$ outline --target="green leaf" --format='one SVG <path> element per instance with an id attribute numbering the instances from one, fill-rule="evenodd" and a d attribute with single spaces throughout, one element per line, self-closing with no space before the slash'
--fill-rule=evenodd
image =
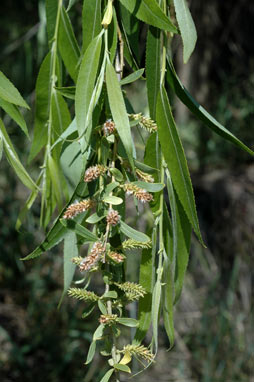
<path id="1" fill-rule="evenodd" d="M 104 303 L 100 300 L 98 300 L 98 306 L 102 314 L 106 315 L 108 314 L 107 309 Z"/>
<path id="2" fill-rule="evenodd" d="M 67 228 L 62 225 L 60 220 L 64 210 L 71 204 L 73 203 L 75 199 L 81 195 L 85 197 L 87 196 L 86 191 L 87 193 L 87 184 L 84 183 L 82 178 L 81 182 L 77 186 L 69 202 L 61 213 L 58 217 L 42 242 L 34 251 L 20 260 L 30 260 L 38 257 L 44 252 L 49 250 L 55 246 L 62 241 L 68 231 Z"/>
<path id="3" fill-rule="evenodd" d="M 59 31 L 58 44 L 60 53 L 66 68 L 75 83 L 77 81 L 78 69 L 78 64 L 80 56 L 80 52 L 78 44 L 76 40 L 70 20 L 66 11 L 63 7 L 61 8 L 60 19 Z"/>
<path id="4" fill-rule="evenodd" d="M 115 369 L 120 370 L 122 372 L 131 373 L 131 369 L 126 365 L 125 365 L 118 363 L 113 365 Z"/>
<path id="5" fill-rule="evenodd" d="M 175 93 L 179 98 L 189 109 L 193 114 L 197 117 L 208 127 L 216 133 L 224 138 L 247 152 L 251 155 L 254 155 L 254 152 L 250 149 L 222 125 L 203 108 L 190 94 L 180 81 L 176 73 L 171 60 L 168 60 L 167 71 L 167 80 L 169 84 Z"/>
<path id="6" fill-rule="evenodd" d="M 67 8 L 67 12 L 74 6 L 72 5 L 76 5 L 74 4 L 79 0 L 69 0 L 68 7 Z"/>
<path id="7" fill-rule="evenodd" d="M 23 107 L 29 109 L 29 107 L 25 101 L 22 97 L 17 89 L 1 71 L 0 72 L 0 97 L 4 100 L 11 103 L 12 104 Z"/>
<path id="8" fill-rule="evenodd" d="M 52 44 L 55 31 L 56 21 L 57 16 L 58 0 L 46 0 L 46 10 L 47 28 L 49 45 L 51 45 Z"/>
<path id="9" fill-rule="evenodd" d="M 119 186 L 119 183 L 117 182 L 114 182 L 110 183 L 106 186 L 105 191 L 104 195 L 105 193 L 105 195 L 109 195 L 115 188 Z"/>
<path id="10" fill-rule="evenodd" d="M 72 262 L 72 258 L 77 257 L 78 255 L 77 241 L 75 232 L 73 232 L 69 231 L 66 235 L 64 239 L 64 286 L 62 294 L 58 306 L 59 308 L 61 304 L 64 297 L 64 296 L 69 288 L 74 276 L 76 265 Z"/>
<path id="11" fill-rule="evenodd" d="M 93 311 L 95 308 L 95 304 L 91 304 L 93 305 L 90 305 L 84 309 L 84 310 L 81 317 L 83 319 L 87 318 Z"/>
<path id="12" fill-rule="evenodd" d="M 203 242 L 200 231 L 199 226 L 191 181 L 183 148 L 177 131 L 167 96 L 165 89 L 163 87 L 158 95 L 157 110 L 157 122 L 159 139 L 164 157 L 171 175 L 173 183 L 180 200 L 197 236 L 203 245 Z"/>
<path id="13" fill-rule="evenodd" d="M 96 346 L 96 342 L 94 339 L 90 345 L 88 352 L 87 357 L 85 364 L 86 365 L 90 363 L 93 359 L 95 354 Z"/>
<path id="14" fill-rule="evenodd" d="M 101 382 L 108 382 L 110 378 L 114 371 L 114 369 L 109 369 L 100 381 Z"/>
<path id="15" fill-rule="evenodd" d="M 110 171 L 116 180 L 121 182 L 123 179 L 123 174 L 116 168 L 110 168 Z"/>
<path id="16" fill-rule="evenodd" d="M 48 159 L 47 164 L 48 162 L 48 168 L 49 170 L 48 174 L 52 183 L 52 189 L 53 187 L 52 194 L 54 196 L 56 200 L 59 210 L 61 210 L 63 206 L 63 202 L 62 187 L 61 180 L 59 174 L 60 171 L 59 170 L 57 164 L 51 155 L 49 155 L 47 159 Z"/>
<path id="17" fill-rule="evenodd" d="M 180 30 L 181 35 L 183 42 L 183 55 L 184 63 L 187 63 L 195 47 L 195 46 L 197 39 L 197 34 L 194 22 L 193 21 L 191 14 L 187 5 L 186 0 L 174 0 L 175 11 L 176 13 L 176 17 Z"/>
<path id="18" fill-rule="evenodd" d="M 37 189 L 31 192 L 24 205 L 20 211 L 16 222 L 15 229 L 18 231 L 20 227 L 25 219 L 37 196 L 39 192 L 39 188 Z M 40 185 L 43 173 L 43 171 L 42 170 L 36 182 L 37 186 L 39 187 L 39 185 Z"/>
<path id="19" fill-rule="evenodd" d="M 86 240 L 84 241 L 87 242 L 95 242 L 99 240 L 98 237 L 91 232 L 87 229 L 78 223 L 77 224 L 74 220 L 70 220 L 62 219 L 60 221 L 63 226 L 71 230 L 73 230 L 79 235 Z"/>
<path id="20" fill-rule="evenodd" d="M 139 280 L 139 284 L 143 286 L 147 292 L 143 298 L 139 300 L 138 307 L 138 316 L 139 326 L 136 332 L 133 342 L 136 346 L 141 343 L 150 327 L 151 321 L 152 294 L 153 289 L 155 280 L 154 269 L 154 260 L 156 249 L 156 242 L 157 230 L 156 226 L 153 230 L 152 239 L 153 244 L 151 249 L 144 249 L 142 252 L 142 256 L 140 266 Z"/>
<path id="21" fill-rule="evenodd" d="M 55 91 L 55 89 L 53 89 L 51 101 L 52 103 L 52 116 L 53 134 L 54 140 L 57 140 L 62 133 L 67 129 L 71 122 L 70 112 L 69 111 L 66 103 L 62 96 Z"/>
<path id="22" fill-rule="evenodd" d="M 167 187 L 171 209 L 173 232 L 173 250 L 175 259 L 175 277 L 174 275 L 175 283 L 175 291 L 174 304 L 176 303 L 180 296 L 187 267 L 189 258 L 190 247 L 191 241 L 191 226 L 188 220 L 181 204 L 173 187 L 171 180 L 170 175 L 166 169 L 167 179 Z"/>
<path id="23" fill-rule="evenodd" d="M 30 162 L 38 153 L 47 142 L 47 136 L 48 132 L 47 125 L 49 114 L 50 89 L 51 63 L 51 53 L 49 52 L 43 61 L 40 68 L 36 83 L 35 94 L 36 92 L 35 107 L 35 119 L 34 134 L 28 160 Z"/>
<path id="24" fill-rule="evenodd" d="M 3 140 L 1 136 L 0 137 L 0 160 L 1 162 L 3 151 Z"/>
<path id="25" fill-rule="evenodd" d="M 121 220 L 120 223 L 120 229 L 123 234 L 128 237 L 137 241 L 145 242 L 150 241 L 150 238 L 145 234 L 134 229 Z"/>
<path id="26" fill-rule="evenodd" d="M 85 53 L 86 50 L 93 39 L 100 33 L 101 29 L 101 0 L 84 0 L 83 7 L 82 17 L 83 39 L 82 53 Z"/>
<path id="27" fill-rule="evenodd" d="M 95 331 L 93 335 L 93 341 L 97 341 L 98 340 L 102 338 L 100 337 L 102 337 L 105 326 L 104 324 L 100 324 Z"/>
<path id="28" fill-rule="evenodd" d="M 0 98 L 0 107 L 17 123 L 21 128 L 27 137 L 29 138 L 29 134 L 27 128 L 26 122 L 23 116 L 17 107 L 17 106 L 10 103 Z"/>
<path id="29" fill-rule="evenodd" d="M 161 298 L 161 291 L 162 293 L 161 287 L 162 287 L 160 278 L 158 276 L 158 278 L 155 284 L 152 296 L 152 321 L 153 333 L 153 337 L 155 345 L 155 350 L 157 353 L 158 345 L 158 332 L 159 314 Z"/>
<path id="30" fill-rule="evenodd" d="M 134 15 L 139 19 L 147 24 L 152 25 L 163 30 L 169 31 L 177 34 L 177 29 L 174 25 L 161 9 L 156 0 L 120 0 L 124 7 L 126 7 L 130 13 Z"/>
<path id="31" fill-rule="evenodd" d="M 103 298 L 116 299 L 118 296 L 116 291 L 109 291 L 105 293 L 104 293 L 102 297 Z"/>
<path id="32" fill-rule="evenodd" d="M 88 142 L 84 142 L 84 138 L 83 136 L 86 131 L 89 122 L 88 117 L 89 107 L 91 102 L 92 96 L 94 90 L 95 82 L 99 63 L 101 48 L 102 38 L 101 34 L 93 40 L 87 49 L 82 60 L 78 76 L 77 84 L 76 89 L 75 102 L 76 120 L 78 132 L 80 137 L 83 137 L 81 142 L 82 146 L 82 153 L 87 146 Z"/>
<path id="33" fill-rule="evenodd" d="M 56 91 L 65 97 L 71 99 L 75 100 L 75 96 L 76 86 L 71 86 L 67 87 L 55 87 Z"/>
<path id="34" fill-rule="evenodd" d="M 128 116 L 126 110 L 122 93 L 117 76 L 113 67 L 111 63 L 108 60 L 106 70 L 106 82 L 107 88 L 110 107 L 112 114 L 113 119 L 115 123 L 117 131 L 119 135 L 126 152 L 132 168 L 134 168 L 133 157 L 133 146 L 134 146 L 132 138 L 131 133 Z"/>
<path id="35" fill-rule="evenodd" d="M 119 324 L 130 327 L 137 327 L 139 324 L 138 320 L 131 318 L 118 318 L 117 321 Z"/>
<path id="36" fill-rule="evenodd" d="M 160 183 L 150 183 L 142 181 L 137 181 L 130 183 L 133 184 L 143 189 L 144 189 L 149 192 L 157 192 L 162 191 L 165 186 L 164 184 Z"/>
<path id="37" fill-rule="evenodd" d="M 136 167 L 142 171 L 143 171 L 149 174 L 153 174 L 158 173 L 159 170 L 156 168 L 154 168 L 136 160 L 134 160 L 134 163 Z"/>
<path id="38" fill-rule="evenodd" d="M 0 136 L 3 142 L 3 147 L 6 157 L 16 174 L 24 185 L 28 188 L 33 191 L 38 189 L 38 187 L 34 182 L 21 163 L 9 137 L 3 123 L 1 119 L 0 120 Z"/>
<path id="39" fill-rule="evenodd" d="M 86 219 L 86 222 L 90 224 L 95 224 L 102 220 L 102 219 L 106 217 L 106 214 L 99 215 L 96 213 L 93 214 Z"/>
<path id="40" fill-rule="evenodd" d="M 123 85 L 129 84 L 137 80 L 143 75 L 144 71 L 144 69 L 140 69 L 132 73 L 126 77 L 121 80 L 120 83 L 121 87 Z"/>
<path id="41" fill-rule="evenodd" d="M 156 110 L 157 96 L 160 89 L 160 83 L 161 67 L 160 63 L 161 59 L 161 38 L 160 40 L 161 31 L 158 29 L 153 27 L 149 27 L 147 36 L 146 51 L 146 74 L 147 92 L 149 108 L 150 113 L 150 117 L 154 120 L 156 119 Z"/>
<path id="42" fill-rule="evenodd" d="M 119 205 L 123 203 L 123 199 L 115 196 L 107 195 L 109 196 L 105 195 L 107 196 L 104 196 L 102 200 L 103 200 L 103 202 L 114 205 Z"/>

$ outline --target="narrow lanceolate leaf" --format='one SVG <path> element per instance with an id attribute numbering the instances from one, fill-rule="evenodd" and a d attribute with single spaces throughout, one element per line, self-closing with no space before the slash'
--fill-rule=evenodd
<path id="1" fill-rule="evenodd" d="M 6 157 L 16 174 L 24 185 L 28 188 L 33 191 L 39 188 L 37 186 L 34 182 L 30 176 L 27 172 L 19 159 L 17 154 L 8 135 L 3 123 L 1 119 L 0 120 L 0 135 L 1 139 L 3 142 L 3 147 Z"/>
<path id="2" fill-rule="evenodd" d="M 95 342 L 94 339 L 90 345 L 86 361 L 85 363 L 86 365 L 90 363 L 92 360 L 95 354 L 96 346 L 96 340 Z"/>
<path id="3" fill-rule="evenodd" d="M 29 162 L 33 159 L 47 142 L 47 126 L 49 110 L 50 88 L 50 75 L 51 53 L 49 52 L 43 61 L 38 74 L 35 91 L 36 92 L 35 107 L 35 118 L 34 135 L 30 151 L 29 158 Z"/>
<path id="4" fill-rule="evenodd" d="M 118 318 L 117 321 L 119 323 L 122 325 L 130 327 L 137 327 L 139 324 L 137 320 L 132 318 Z"/>
<path id="5" fill-rule="evenodd" d="M 60 172 L 56 162 L 53 157 L 54 156 L 49 155 L 47 159 L 48 159 L 47 164 L 48 162 L 48 174 L 50 178 L 52 185 L 52 195 L 50 196 L 54 196 L 59 209 L 60 211 L 62 208 L 62 188 L 60 176 Z"/>
<path id="6" fill-rule="evenodd" d="M 110 378 L 114 371 L 114 369 L 109 369 L 100 381 L 101 382 L 108 382 Z"/>
<path id="7" fill-rule="evenodd" d="M 150 116 L 154 121 L 156 117 L 156 109 L 157 97 L 160 87 L 160 71 L 161 49 L 161 43 L 160 38 L 161 32 L 158 28 L 150 27 L 149 28 L 147 36 L 146 51 L 146 75 L 147 91 Z"/>
<path id="8" fill-rule="evenodd" d="M 52 119 L 53 131 L 52 135 L 53 137 L 53 141 L 55 141 L 61 136 L 71 123 L 71 119 L 69 110 L 67 105 L 65 101 L 61 95 L 54 89 L 52 91 L 52 96 L 51 100 L 52 104 Z"/>
<path id="9" fill-rule="evenodd" d="M 101 48 L 102 38 L 101 34 L 93 40 L 87 49 L 82 60 L 78 76 L 75 99 L 75 103 L 76 119 L 78 132 L 80 137 L 84 135 L 88 124 L 87 117 L 92 96 L 95 84 L 96 76 L 99 63 Z M 84 149 L 85 142 L 82 146 L 82 149 Z"/>
<path id="10" fill-rule="evenodd" d="M 25 101 L 22 97 L 17 89 L 5 75 L 0 71 L 0 97 L 4 100 L 18 106 L 24 107 L 29 109 L 29 107 Z"/>
<path id="11" fill-rule="evenodd" d="M 61 224 L 65 227 L 76 232 L 76 234 L 80 235 L 81 237 L 85 239 L 85 242 L 95 242 L 99 240 L 97 236 L 81 225 L 72 220 L 69 220 L 61 219 Z"/>
<path id="12" fill-rule="evenodd" d="M 85 53 L 86 50 L 93 39 L 100 33 L 101 29 L 101 0 L 84 0 L 83 7 L 82 17 L 83 39 L 82 53 Z"/>
<path id="13" fill-rule="evenodd" d="M 151 321 L 152 299 L 152 294 L 155 282 L 154 261 L 156 249 L 157 231 L 156 225 L 153 230 L 152 239 L 152 248 L 146 249 L 142 251 L 142 255 L 140 267 L 139 283 L 147 292 L 144 297 L 139 300 L 138 316 L 139 326 L 134 337 L 133 344 L 137 345 L 141 343 L 150 327 Z"/>
<path id="14" fill-rule="evenodd" d="M 193 114 L 197 117 L 208 127 L 216 133 L 224 138 L 247 152 L 251 155 L 254 155 L 254 152 L 250 149 L 222 125 L 203 108 L 191 95 L 183 85 L 179 79 L 176 73 L 172 62 L 168 59 L 167 72 L 167 80 L 169 84 L 175 93 L 179 98 L 188 108 Z"/>
<path id="15" fill-rule="evenodd" d="M 192 185 L 183 148 L 177 131 L 167 96 L 164 86 L 160 92 L 158 97 L 156 117 L 158 128 L 158 133 L 162 151 L 172 178 L 172 181 L 181 202 L 194 230 L 198 237 L 201 243 L 203 243 L 199 227 L 193 192 Z"/>
<path id="16" fill-rule="evenodd" d="M 58 5 L 58 0 L 46 0 L 46 13 L 47 25 L 47 29 L 49 45 L 53 44 L 52 43 L 55 31 L 56 21 Z"/>
<path id="17" fill-rule="evenodd" d="M 134 146 L 131 134 L 130 126 L 128 117 L 122 93 L 117 76 L 111 63 L 108 60 L 106 70 L 106 82 L 109 101 L 110 107 L 112 114 L 113 119 L 115 123 L 117 131 L 119 135 L 124 147 L 131 165 L 134 169 L 133 156 L 133 146 Z"/>
<path id="18" fill-rule="evenodd" d="M 179 27 L 181 35 L 183 42 L 183 57 L 184 63 L 188 63 L 187 62 L 191 55 L 195 47 L 196 42 L 197 38 L 197 34 L 194 22 L 193 21 L 190 11 L 187 5 L 186 0 L 174 0 L 175 11 L 176 13 L 176 17 Z"/>
<path id="19" fill-rule="evenodd" d="M 135 15 L 139 19 L 147 24 L 154 26 L 163 30 L 169 31 L 177 34 L 177 29 L 174 25 L 162 10 L 159 6 L 156 0 L 120 0 L 124 7 L 128 9 L 130 13 Z"/>
<path id="20" fill-rule="evenodd" d="M 67 98 L 75 100 L 73 99 L 75 99 L 75 95 L 76 87 L 74 86 L 71 86 L 67 87 L 55 87 L 55 88 L 59 94 L 60 94 Z"/>
<path id="21" fill-rule="evenodd" d="M 45 238 L 37 248 L 31 253 L 21 260 L 30 260 L 38 257 L 43 253 L 49 250 L 58 244 L 63 240 L 65 236 L 68 231 L 67 227 L 62 226 L 60 219 L 63 214 L 63 210 L 62 212 L 57 219 L 48 233 Z M 88 196 L 87 195 L 87 185 L 82 181 L 76 188 L 69 202 L 66 206 L 64 210 L 71 204 L 73 203 L 75 199 L 81 195 L 84 197 Z"/>
<path id="22" fill-rule="evenodd" d="M 157 352 L 158 346 L 158 331 L 159 315 L 161 298 L 162 286 L 161 281 L 159 276 L 155 284 L 152 297 L 152 322 L 153 332 L 153 336 L 155 347 L 155 352 Z"/>
<path id="23" fill-rule="evenodd" d="M 74 6 L 72 5 L 76 5 L 74 4 L 79 0 L 69 0 L 68 7 L 67 8 L 67 12 Z"/>
<path id="24" fill-rule="evenodd" d="M 130 84 L 131 83 L 137 80 L 141 77 L 142 77 L 143 73 L 144 73 L 144 69 L 140 69 L 132 73 L 126 77 L 121 80 L 120 83 L 122 85 Z"/>
<path id="25" fill-rule="evenodd" d="M 175 268 L 175 264 L 177 253 L 175 252 L 176 248 L 176 221 L 175 223 L 176 213 L 171 206 L 172 224 L 171 222 L 166 204 L 164 202 L 163 213 L 163 239 L 165 252 L 163 268 L 163 301 L 162 299 L 164 325 L 170 344 L 170 349 L 174 343 L 174 319 L 173 310 L 175 293 L 174 282 Z"/>
<path id="26" fill-rule="evenodd" d="M 62 6 L 60 17 L 59 35 L 58 44 L 60 53 L 66 68 L 75 83 L 77 81 L 78 69 L 78 64 L 80 56 L 80 52 L 69 17 L 65 9 Z"/>
<path id="27" fill-rule="evenodd" d="M 115 369 L 116 369 L 122 372 L 131 373 L 131 369 L 126 365 L 120 364 L 122 363 L 118 363 L 113 365 Z"/>
<path id="28" fill-rule="evenodd" d="M 144 242 L 150 241 L 150 238 L 145 234 L 136 230 L 129 226 L 121 220 L 120 223 L 120 229 L 123 234 L 128 237 L 137 241 Z"/>
<path id="29" fill-rule="evenodd" d="M 78 255 L 77 241 L 75 232 L 69 231 L 66 235 L 64 239 L 64 285 L 62 295 L 58 306 L 60 306 L 64 296 L 69 288 L 73 278 L 76 266 L 72 261 L 72 258 L 77 257 Z"/>
<path id="30" fill-rule="evenodd" d="M 29 138 L 29 134 L 27 128 L 27 126 L 25 120 L 23 116 L 16 105 L 14 105 L 0 98 L 0 107 L 17 123 L 21 128 L 27 137 Z"/>

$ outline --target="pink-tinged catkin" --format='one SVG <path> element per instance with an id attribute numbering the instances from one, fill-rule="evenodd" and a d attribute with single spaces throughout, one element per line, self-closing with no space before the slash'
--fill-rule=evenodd
<path id="1" fill-rule="evenodd" d="M 111 120 L 113 119 L 108 119 L 103 125 L 103 130 L 104 136 L 107 136 L 113 134 L 115 131 L 115 123 Z"/>
<path id="2" fill-rule="evenodd" d="M 97 179 L 100 175 L 104 175 L 105 171 L 106 173 L 106 168 L 102 165 L 95 165 L 90 167 L 85 171 L 84 180 L 86 182 L 90 182 Z"/>
<path id="3" fill-rule="evenodd" d="M 107 218 L 106 219 L 108 224 L 112 226 L 116 226 L 119 222 L 120 220 L 120 216 L 118 212 L 118 211 L 111 209 L 110 209 L 107 215 Z"/>
<path id="4" fill-rule="evenodd" d="M 89 255 L 84 258 L 80 263 L 79 267 L 80 271 L 88 271 L 92 268 L 97 265 L 98 262 L 105 251 L 103 244 L 100 242 L 95 242 L 93 245 Z"/>
<path id="5" fill-rule="evenodd" d="M 74 203 L 69 206 L 65 212 L 63 216 L 64 219 L 69 219 L 73 218 L 77 215 L 95 206 L 95 202 L 94 201 L 90 199 L 86 199 L 79 202 Z"/>
<path id="6" fill-rule="evenodd" d="M 135 197 L 140 201 L 144 203 L 146 202 L 150 202 L 154 199 L 153 198 L 152 194 L 148 193 L 146 190 L 142 189 L 140 189 L 140 190 L 134 193 Z"/>
<path id="7" fill-rule="evenodd" d="M 143 202 L 143 203 L 152 201 L 153 199 L 153 198 L 152 194 L 141 188 L 132 183 L 128 183 L 123 185 L 123 188 L 127 195 L 131 195 L 133 194 L 139 201 Z"/>
<path id="8" fill-rule="evenodd" d="M 121 263 L 125 260 L 125 256 L 124 255 L 114 251 L 109 251 L 111 252 L 107 252 L 109 253 L 107 254 L 110 259 L 111 259 L 116 263 Z"/>
<path id="9" fill-rule="evenodd" d="M 99 319 L 100 324 L 108 325 L 110 326 L 116 322 L 117 320 L 117 315 L 115 314 L 104 314 L 106 315 L 101 315 Z"/>

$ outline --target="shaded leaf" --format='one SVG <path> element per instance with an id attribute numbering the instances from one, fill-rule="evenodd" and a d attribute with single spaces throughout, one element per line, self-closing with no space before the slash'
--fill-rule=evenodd
<path id="1" fill-rule="evenodd" d="M 113 365 L 115 369 L 122 371 L 122 372 L 131 373 L 131 369 L 126 365 L 120 364 L 122 363 L 118 363 Z"/>
<path id="2" fill-rule="evenodd" d="M 100 300 L 98 300 L 98 306 L 102 314 L 107 315 L 108 311 L 107 313 L 107 309 L 104 303 Z"/>
<path id="3" fill-rule="evenodd" d="M 60 53 L 66 68 L 75 83 L 77 81 L 78 69 L 78 64 L 80 56 L 80 52 L 79 47 L 74 34 L 73 28 L 66 10 L 62 7 L 61 9 L 59 30 L 58 43 Z"/>
<path id="4" fill-rule="evenodd" d="M 157 192 L 162 191 L 165 186 L 164 184 L 160 183 L 150 183 L 142 181 L 137 181 L 130 183 L 133 184 L 143 189 L 144 189 L 149 192 Z"/>
<path id="5" fill-rule="evenodd" d="M 93 359 L 95 354 L 96 346 L 96 342 L 94 339 L 90 345 L 88 352 L 87 357 L 85 364 L 86 365 L 90 363 Z"/>
<path id="6" fill-rule="evenodd" d="M 93 341 L 99 340 L 102 337 L 105 326 L 104 324 L 100 324 L 95 331 L 93 335 Z"/>
<path id="7" fill-rule="evenodd" d="M 19 159 L 17 154 L 8 135 L 3 123 L 1 119 L 0 120 L 0 133 L 1 139 L 3 142 L 3 147 L 6 157 L 16 174 L 24 185 L 28 188 L 33 191 L 38 189 L 38 187 L 27 172 Z"/>
<path id="8" fill-rule="evenodd" d="M 139 324 L 138 320 L 131 318 L 119 318 L 118 317 L 117 322 L 125 326 L 132 327 L 137 327 Z"/>
<path id="9" fill-rule="evenodd" d="M 200 119 L 205 125 L 211 129 L 220 136 L 238 146 L 250 154 L 254 156 L 254 152 L 250 149 L 222 125 L 203 108 L 190 94 L 180 81 L 176 73 L 171 60 L 168 60 L 167 71 L 167 80 L 171 87 L 175 93 L 184 104 L 188 107 L 190 111 Z"/>
<path id="10" fill-rule="evenodd" d="M 86 242 L 94 242 L 98 241 L 98 237 L 91 232 L 87 229 L 78 223 L 73 220 L 69 220 L 61 219 L 60 221 L 63 226 L 69 229 L 73 230 L 79 235 L 83 238 L 84 238 Z"/>
<path id="11" fill-rule="evenodd" d="M 102 219 L 106 217 L 106 214 L 99 215 L 96 213 L 93 214 L 86 219 L 86 222 L 90 224 L 95 224 L 102 220 Z"/>
<path id="12" fill-rule="evenodd" d="M 177 131 L 167 96 L 165 89 L 162 88 L 158 97 L 156 117 L 157 116 L 158 133 L 162 151 L 171 175 L 174 186 L 181 202 L 197 236 L 202 244 L 203 244 L 198 221 L 193 192 L 192 185 L 183 148 Z"/>
<path id="13" fill-rule="evenodd" d="M 147 36 L 146 51 L 146 73 L 147 93 L 150 115 L 150 116 L 154 121 L 156 118 L 156 110 L 157 96 L 160 89 L 160 78 L 161 72 L 160 68 L 161 54 L 161 38 L 160 40 L 161 31 L 154 27 L 149 27 Z"/>
<path id="14" fill-rule="evenodd" d="M 27 137 L 29 138 L 29 134 L 27 128 L 26 122 L 23 116 L 17 107 L 17 106 L 10 103 L 0 98 L 0 107 L 17 123 L 21 128 Z"/>
<path id="15" fill-rule="evenodd" d="M 75 100 L 75 95 L 76 87 L 74 86 L 71 86 L 67 87 L 55 87 L 56 91 L 65 97 L 71 99 Z"/>
<path id="16" fill-rule="evenodd" d="M 19 106 L 29 109 L 29 107 L 25 101 L 22 97 L 17 89 L 5 75 L 0 71 L 0 97 L 4 100 L 13 104 Z"/>

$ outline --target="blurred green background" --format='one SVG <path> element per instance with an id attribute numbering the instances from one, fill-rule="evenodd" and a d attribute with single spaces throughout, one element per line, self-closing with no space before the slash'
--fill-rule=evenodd
<path id="1" fill-rule="evenodd" d="M 192 176 L 203 235 L 209 249 L 203 250 L 193 236 L 190 263 L 182 296 L 176 308 L 176 344 L 172 351 L 167 353 L 168 344 L 164 331 L 160 333 L 160 349 L 155 366 L 133 379 L 137 381 L 212 382 L 254 382 L 254 313 L 253 309 L 254 249 L 254 167 L 252 158 L 214 134 L 197 122 L 177 100 L 174 104 L 174 111 L 186 151 Z M 61 247 L 34 261 L 22 263 L 19 259 L 29 253 L 42 238 L 43 234 L 39 227 L 39 200 L 35 204 L 26 223 L 19 233 L 14 228 L 18 213 L 28 193 L 18 181 L 4 157 L 0 166 L 0 382 L 33 382 L 96 381 L 102 376 L 105 365 L 99 357 L 87 368 L 83 366 L 91 338 L 91 334 L 97 324 L 95 317 L 81 321 L 82 305 L 66 298 L 61 308 L 57 310 L 62 288 L 62 264 Z M 176 38 L 173 44 L 173 53 L 179 76 L 195 98 L 223 124 L 249 146 L 254 147 L 253 121 L 254 77 L 254 46 L 251 39 L 254 34 L 254 4 L 246 0 L 223 2 L 216 0 L 209 2 L 191 1 L 192 13 L 197 26 L 198 40 L 196 50 L 188 65 L 182 65 L 180 38 Z M 35 79 L 42 59 L 47 50 L 44 0 L 1 0 L 0 68 L 18 88 L 32 106 L 32 112 L 24 115 L 32 134 Z M 30 145 L 15 124 L 1 112 L 8 131 L 22 160 L 26 163 Z M 143 82 L 139 82 L 130 88 L 126 89 L 136 112 L 147 111 L 146 94 Z M 82 3 L 78 0 L 71 13 L 76 30 L 80 34 Z M 144 27 L 140 32 L 141 67 L 144 66 Z M 29 170 L 35 179 L 41 161 L 39 156 Z"/>

